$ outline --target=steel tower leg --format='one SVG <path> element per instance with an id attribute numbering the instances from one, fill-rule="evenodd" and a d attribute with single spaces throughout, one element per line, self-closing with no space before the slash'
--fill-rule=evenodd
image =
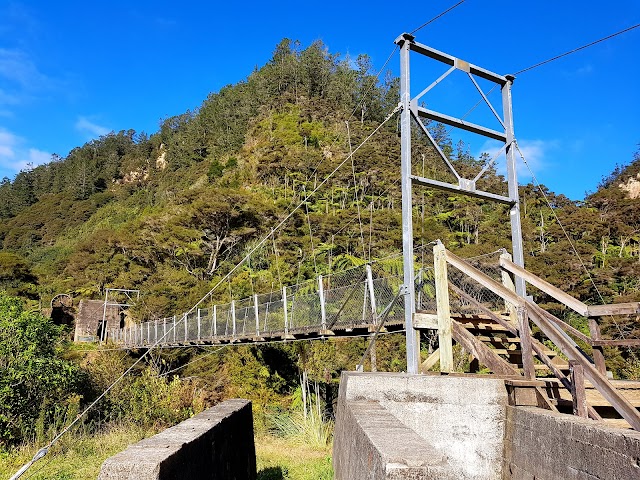
<path id="1" fill-rule="evenodd" d="M 513 263 L 524 268 L 523 240 L 522 236 L 520 212 L 520 205 L 518 188 L 515 139 L 513 123 L 513 118 L 511 88 L 515 77 L 508 75 L 506 76 L 507 82 L 502 87 L 502 98 L 506 140 L 506 148 L 508 191 L 509 197 L 515 200 L 510 210 L 510 216 L 513 256 Z M 522 296 L 526 296 L 526 285 L 524 280 L 516 275 L 515 280 L 516 293 Z"/>
<path id="2" fill-rule="evenodd" d="M 410 77 L 409 65 L 410 39 L 406 37 L 400 41 L 401 69 L 401 80 L 400 91 L 402 107 L 401 118 L 401 167 L 402 201 L 403 262 L 404 284 L 405 292 L 404 293 L 406 341 L 407 373 L 418 374 L 419 356 L 419 344 L 417 332 L 413 329 L 413 315 L 415 311 L 415 288 L 413 254 L 412 188 L 411 178 L 411 146 Z"/>

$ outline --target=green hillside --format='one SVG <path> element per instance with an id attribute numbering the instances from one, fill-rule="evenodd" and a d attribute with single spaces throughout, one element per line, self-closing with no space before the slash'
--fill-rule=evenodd
<path id="1" fill-rule="evenodd" d="M 163 120 L 157 133 L 113 132 L 72 150 L 69 155 L 2 181 L 0 185 L 0 289 L 32 306 L 46 306 L 55 294 L 67 293 L 76 298 L 103 298 L 105 288 L 139 288 L 143 301 L 131 311 L 136 321 L 160 318 L 188 309 L 220 280 L 301 201 L 305 205 L 213 295 L 214 300 L 245 297 L 401 251 L 398 117 L 392 117 L 315 194 L 309 194 L 383 122 L 398 103 L 398 79 L 387 76 L 379 82 L 366 55 L 353 59 L 330 53 L 320 41 L 304 48 L 286 38 L 276 47 L 272 59 L 245 80 L 209 95 L 198 109 Z M 201 355 L 196 349 L 156 354 L 100 405 L 100 413 L 90 417 L 99 425 L 128 416 L 139 424 L 168 425 L 225 396 L 247 396 L 267 413 L 300 404 L 300 372 L 305 372 L 318 397 L 330 406 L 340 371 L 353 366 L 364 350 L 364 339 L 351 341 L 236 348 Z M 542 187 L 524 185 L 520 189 L 527 268 L 587 303 L 640 301 L 640 154 L 631 159 L 617 159 L 622 165 L 582 202 L 573 202 Z M 6 392 L 13 379 L 0 376 L 0 434 L 3 445 L 36 438 L 36 421 L 54 423 L 104 390 L 136 358 L 110 352 L 82 352 L 61 343 L 46 352 L 47 362 L 61 361 L 78 382 L 65 375 L 29 400 L 39 407 L 20 413 L 32 421 L 10 429 L 13 417 L 5 413 L 17 400 Z M 415 240 L 419 245 L 439 238 L 452 250 L 466 257 L 511 247 L 506 207 L 458 195 L 415 189 Z M 473 158 L 464 143 L 455 141 L 441 124 L 428 124 L 440 147 L 461 172 L 478 171 L 489 157 Z M 387 337 L 379 343 L 378 368 L 403 370 L 403 338 Z M 608 350 L 609 367 L 617 376 L 638 377 L 640 364 L 633 350 Z M 433 149 L 416 137 L 414 170 L 445 180 Z M 640 326 L 632 319 L 607 319 L 603 324 L 605 336 L 640 336 Z M 580 329 L 587 323 L 540 295 L 535 299 Z M 0 298 L 7 306 L 0 344 L 13 338 L 12 299 Z M 498 193 L 504 180 L 491 168 L 481 187 Z M 47 323 L 49 335 L 63 335 L 36 314 L 26 317 L 24 325 Z M 198 358 L 203 358 L 172 376 L 157 377 Z M 45 400 L 55 397 L 62 400 L 55 408 Z M 6 350 L 18 359 L 19 350 Z"/>

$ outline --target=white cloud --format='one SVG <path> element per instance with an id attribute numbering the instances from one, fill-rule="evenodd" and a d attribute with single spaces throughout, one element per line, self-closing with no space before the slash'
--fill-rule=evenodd
<path id="1" fill-rule="evenodd" d="M 14 49 L 0 48 L 0 109 L 5 117 L 13 114 L 13 109 L 37 99 L 39 95 L 48 92 L 58 90 L 63 87 L 63 83 L 47 76 L 40 71 L 30 56 L 20 49 Z"/>
<path id="2" fill-rule="evenodd" d="M 21 101 L 20 96 L 14 93 L 9 93 L 4 90 L 5 89 L 0 88 L 0 105 L 16 105 L 21 103 Z"/>
<path id="3" fill-rule="evenodd" d="M 86 117 L 80 116 L 75 124 L 75 128 L 80 131 L 88 133 L 94 136 L 102 136 L 107 134 L 111 132 L 111 129 L 108 128 L 95 123 L 87 119 Z"/>
<path id="4" fill-rule="evenodd" d="M 37 166 L 51 161 L 51 154 L 47 152 L 31 147 L 25 146 L 25 140 L 9 131 L 0 128 L 0 170 L 15 174 L 24 169 Z"/>
<path id="5" fill-rule="evenodd" d="M 21 87 L 28 90 L 36 90 L 48 86 L 49 82 L 48 77 L 40 72 L 31 58 L 23 51 L 16 49 L 10 49 L 0 48 L 0 76 L 9 81 L 17 84 Z"/>
<path id="6" fill-rule="evenodd" d="M 517 143 L 526 163 L 524 162 L 519 152 L 516 149 L 516 164 L 518 179 L 520 183 L 531 180 L 533 176 L 546 169 L 548 165 L 545 158 L 549 150 L 555 149 L 557 145 L 557 141 L 535 140 L 522 140 Z M 502 144 L 496 141 L 488 140 L 481 148 L 479 154 L 486 153 L 492 158 L 500 151 Z M 498 173 L 502 175 L 506 175 L 506 158 L 503 152 L 495 159 L 495 165 Z"/>
<path id="7" fill-rule="evenodd" d="M 588 75 L 594 72 L 595 71 L 594 67 L 590 64 L 588 64 L 578 69 L 574 72 L 578 75 Z"/>
<path id="8" fill-rule="evenodd" d="M 19 142 L 20 138 L 5 130 L 0 129 L 0 161 L 4 162 L 13 159 L 15 156 L 15 147 Z"/>

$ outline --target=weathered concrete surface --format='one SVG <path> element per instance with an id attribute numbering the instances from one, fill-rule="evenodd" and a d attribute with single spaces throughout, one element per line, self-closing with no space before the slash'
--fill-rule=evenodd
<path id="1" fill-rule="evenodd" d="M 248 400 L 233 399 L 223 402 L 153 437 L 143 440 L 110 458 L 103 463 L 98 480 L 170 480 L 177 479 L 254 480 L 256 476 L 256 463 L 251 404 Z"/>
<path id="2" fill-rule="evenodd" d="M 507 422 L 505 434 L 505 444 L 504 479 L 523 480 L 623 480 L 640 479 L 640 432 L 616 428 L 612 428 L 590 420 L 531 407 L 507 407 Z"/>
<path id="3" fill-rule="evenodd" d="M 74 342 L 94 341 L 99 337 L 100 331 L 100 324 L 103 318 L 104 310 L 104 300 L 90 300 L 84 299 L 80 301 L 78 308 L 78 313 L 75 320 Z M 106 313 L 106 318 L 109 326 L 119 325 L 120 320 L 118 307 L 112 306 L 107 306 Z"/>
<path id="4" fill-rule="evenodd" d="M 381 479 L 499 479 L 502 475 L 503 444 L 506 415 L 507 393 L 502 380 L 489 377 L 456 377 L 450 376 L 344 372 L 341 379 L 335 437 L 333 461 L 336 480 Z"/>

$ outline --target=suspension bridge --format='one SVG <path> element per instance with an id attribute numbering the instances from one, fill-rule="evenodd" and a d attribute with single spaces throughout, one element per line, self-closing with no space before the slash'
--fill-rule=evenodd
<path id="1" fill-rule="evenodd" d="M 476 370 L 483 365 L 508 389 L 510 406 L 534 406 L 557 413 L 568 401 L 570 413 L 601 422 L 613 410 L 628 426 L 640 432 L 640 386 L 635 382 L 614 382 L 607 375 L 603 349 L 608 346 L 625 347 L 640 346 L 639 339 L 602 339 L 597 319 L 603 316 L 640 315 L 640 302 L 608 305 L 587 305 L 524 268 L 517 178 L 515 165 L 518 148 L 513 129 L 511 92 L 514 76 L 500 75 L 419 43 L 408 33 L 395 39 L 401 55 L 401 104 L 306 197 L 314 193 L 339 169 L 394 115 L 400 111 L 403 254 L 377 260 L 340 272 L 334 272 L 271 292 L 214 305 L 210 294 L 220 286 L 300 208 L 307 205 L 304 199 L 225 276 L 213 289 L 186 313 L 123 327 L 107 326 L 108 340 L 125 349 L 144 349 L 147 353 L 156 347 L 267 342 L 359 334 L 370 336 L 370 346 L 381 331 L 405 331 L 408 374 L 417 374 L 420 366 L 426 370 L 439 362 L 440 373 L 453 374 L 453 343 L 457 343 L 474 358 Z M 509 205 L 513 257 L 505 251 L 462 260 L 437 240 L 432 249 L 414 249 L 412 185 L 444 190 Z M 456 70 L 467 75 L 502 128 L 498 130 L 423 108 L 418 100 Z M 472 179 L 463 178 L 424 125 L 424 118 L 502 142 L 502 150 Z M 451 183 L 416 175 L 412 168 L 412 125 L 422 133 L 456 181 Z M 450 69 L 417 95 L 410 95 L 409 56 L 411 52 L 448 65 Z M 527 287 L 536 289 L 589 320 L 589 336 L 542 308 L 527 293 Z M 477 189 L 477 182 L 503 152 L 507 165 L 507 195 Z M 365 425 L 371 404 L 347 403 L 346 394 L 340 400 L 354 418 L 364 411 L 359 427 L 369 436 L 375 434 Z M 502 91 L 502 116 L 489 101 L 477 78 L 491 82 Z M 419 332 L 438 336 L 438 348 L 421 363 Z M 341 440 L 343 426 L 337 428 L 337 443 L 354 444 L 347 433 Z M 390 422 L 385 407 L 373 412 Z M 404 438 L 415 437 L 416 432 L 407 430 Z M 540 378 L 539 370 L 545 370 L 547 378 Z M 125 374 L 144 358 L 145 352 Z M 408 412 L 403 409 L 392 422 Z M 464 419 L 451 419 L 451 425 Z M 468 476 L 447 478 L 486 478 Z M 52 443 L 69 429 L 71 423 Z M 533 326 L 540 332 L 534 337 Z M 585 354 L 584 345 L 592 350 Z"/>
<path id="2" fill-rule="evenodd" d="M 640 315 L 640 303 L 588 306 L 525 269 L 516 166 L 517 152 L 526 161 L 515 140 L 511 94 L 514 76 L 500 75 L 417 42 L 412 34 L 402 34 L 395 42 L 401 52 L 400 104 L 325 178 L 206 295 L 188 311 L 174 316 L 108 330 L 110 340 L 127 349 L 226 343 L 254 343 L 359 334 L 372 335 L 370 346 L 382 330 L 406 332 L 407 373 L 418 373 L 420 366 L 420 332 L 425 330 L 438 337 L 438 351 L 424 361 L 424 369 L 439 361 L 440 372 L 454 371 L 452 347 L 454 341 L 495 374 L 535 381 L 537 370 L 546 369 L 561 386 L 571 392 L 575 414 L 600 420 L 602 415 L 586 402 L 584 377 L 630 426 L 640 431 L 640 415 L 633 404 L 613 386 L 607 377 L 603 351 L 604 346 L 640 346 L 639 340 L 620 339 L 602 340 L 597 318 L 604 315 Z M 388 121 L 399 111 L 401 128 L 402 254 L 364 264 L 348 270 L 318 277 L 277 291 L 214 305 L 211 294 L 260 248 L 300 208 L 307 210 L 307 199 L 324 185 L 328 179 L 351 159 L 353 170 L 353 155 Z M 504 251 L 464 260 L 449 251 L 437 240 L 432 251 L 414 246 L 412 185 L 441 190 L 508 205 L 513 254 Z M 499 130 L 424 108 L 419 100 L 455 71 L 469 79 L 500 126 Z M 462 176 L 426 127 L 425 119 L 504 143 L 496 155 L 482 167 L 473 179 Z M 457 183 L 451 183 L 415 174 L 412 144 L 416 143 L 412 130 L 420 134 Z M 527 286 L 535 288 L 589 320 L 590 335 L 586 335 L 540 307 L 527 294 Z M 409 59 L 413 54 L 447 65 L 449 69 L 417 95 L 411 95 Z M 502 153 L 507 162 L 507 194 L 479 189 L 480 180 Z M 478 80 L 488 82 L 501 90 L 502 115 L 490 100 Z M 532 324 L 555 346 L 552 350 L 532 336 Z M 589 345 L 593 353 L 588 357 L 577 341 Z"/>

